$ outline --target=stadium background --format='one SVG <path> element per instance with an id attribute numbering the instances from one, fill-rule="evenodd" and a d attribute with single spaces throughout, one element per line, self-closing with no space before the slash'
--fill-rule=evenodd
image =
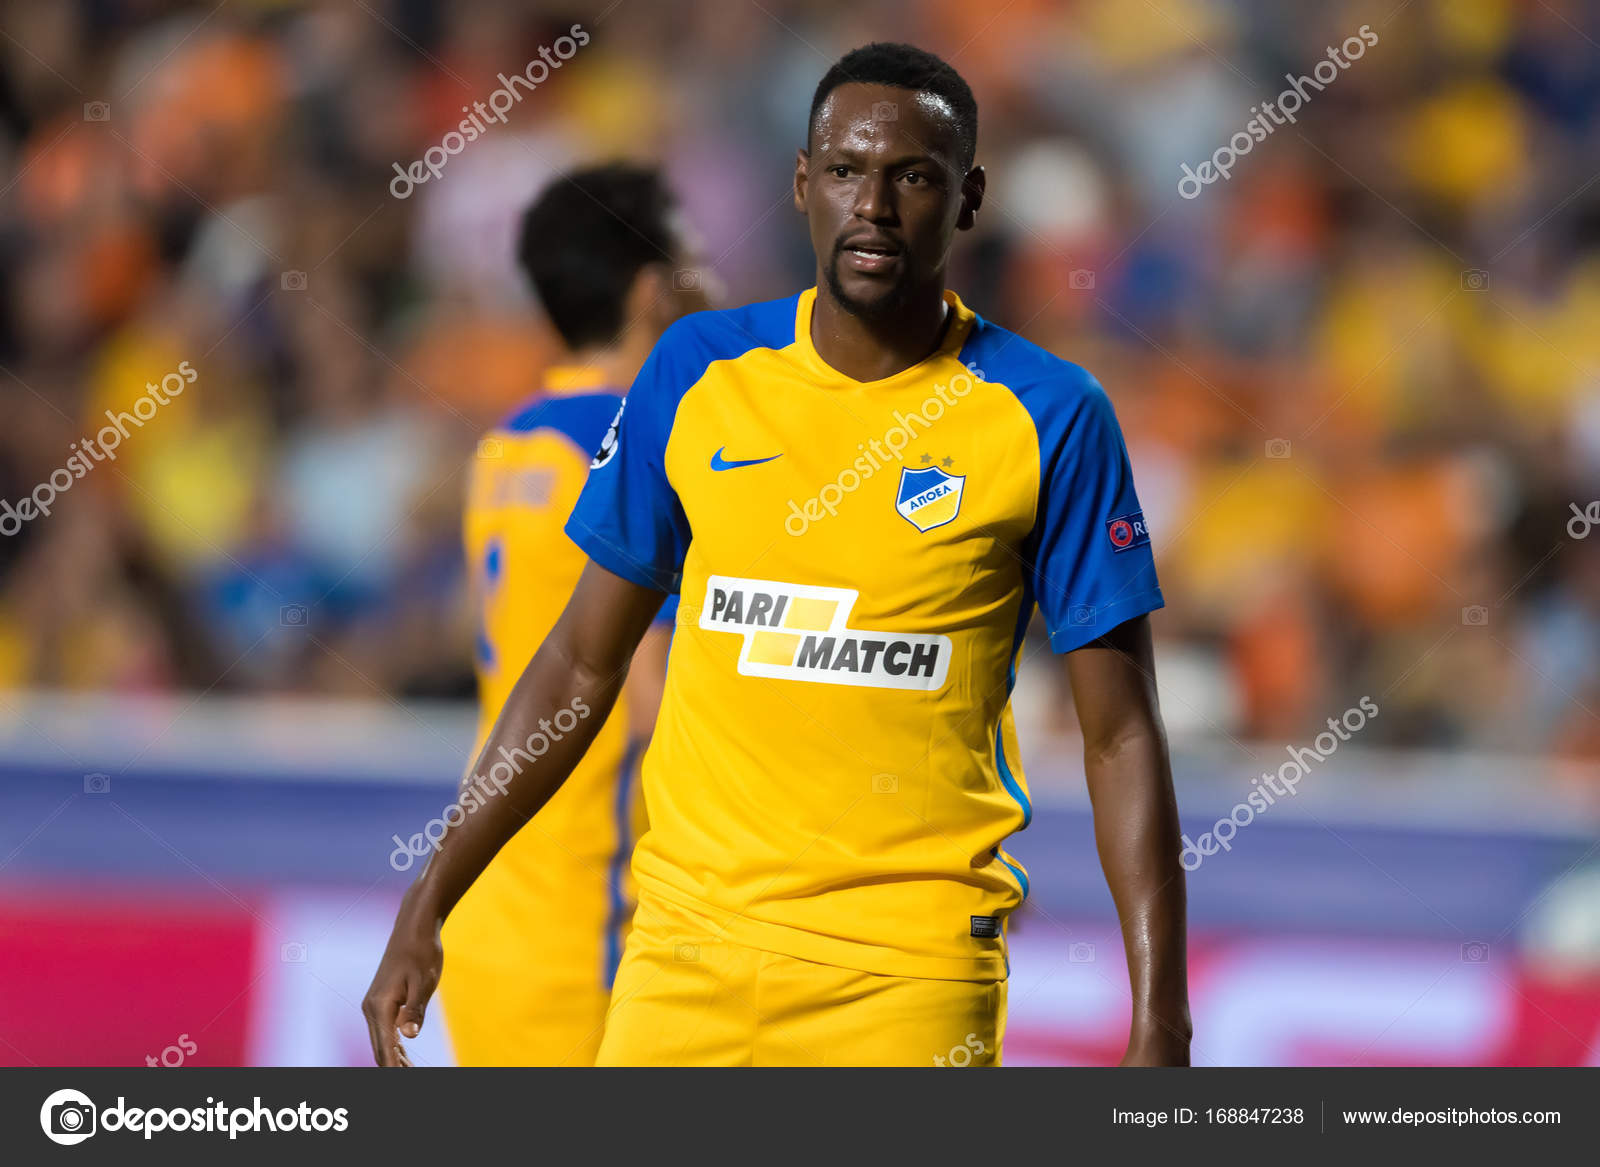
<path id="1" fill-rule="evenodd" d="M 0 7 L 0 499 L 16 504 L 65 464 L 78 442 L 187 360 L 198 377 L 50 506 L 0 539 L 0 1064 L 363 1064 L 369 1057 L 358 1005 L 404 881 L 389 856 L 447 802 L 471 737 L 470 626 L 457 541 L 463 473 L 479 432 L 528 391 L 551 346 L 509 260 L 514 215 L 548 176 L 573 162 L 623 155 L 662 161 L 733 303 L 786 294 L 810 281 L 810 253 L 787 190 L 812 85 L 838 53 L 872 39 L 908 39 L 949 57 L 977 90 L 991 193 L 977 230 L 959 243 L 951 282 L 978 311 L 1097 372 L 1127 432 L 1169 605 L 1154 623 L 1185 832 L 1197 839 L 1365 695 L 1381 712 L 1190 875 L 1196 1063 L 1600 1063 L 1600 539 L 1585 539 L 1600 503 L 1600 10 L 1574 0 L 1374 0 L 1370 3 L 1168 0 L 506 3 L 17 1 Z M 1032 869 L 1034 895 L 1015 932 L 1010 1062 L 1112 1063 L 1126 1034 L 1126 969 L 1092 845 L 1069 697 L 1057 662 L 1031 641 L 1017 700 L 1038 818 L 1012 849 Z M 390 180 L 575 23 L 590 41 L 429 180 L 397 199 Z M 1176 185 L 1276 95 L 1366 24 L 1378 42 L 1192 200 Z M 420 1060 L 449 1058 L 432 1024 Z"/>

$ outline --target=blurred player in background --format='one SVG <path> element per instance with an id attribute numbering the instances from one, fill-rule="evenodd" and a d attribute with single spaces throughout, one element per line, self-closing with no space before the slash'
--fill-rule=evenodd
<path id="1" fill-rule="evenodd" d="M 545 374 L 540 392 L 482 439 L 472 466 L 464 533 L 479 626 L 476 655 L 480 698 L 479 749 L 516 680 L 557 619 L 585 564 L 585 556 L 562 531 L 624 392 L 662 331 L 679 316 L 706 306 L 699 265 L 662 177 L 655 170 L 621 163 L 573 172 L 556 180 L 525 213 L 517 255 L 566 351 Z M 639 645 L 623 696 L 563 788 L 506 846 L 453 912 L 444 933 L 451 960 L 440 987 L 453 1050 L 461 1065 L 591 1065 L 633 906 L 628 861 L 644 820 L 635 789 L 638 759 L 650 736 L 660 699 L 674 603 L 669 601 Z"/>

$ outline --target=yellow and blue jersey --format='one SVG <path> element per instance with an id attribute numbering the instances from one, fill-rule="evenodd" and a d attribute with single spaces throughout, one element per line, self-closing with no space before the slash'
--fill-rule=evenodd
<path id="1" fill-rule="evenodd" d="M 623 397 L 597 370 L 560 365 L 547 372 L 541 394 L 486 434 L 472 463 L 463 531 L 478 626 L 476 658 L 480 702 L 478 748 L 482 746 L 519 676 L 560 615 L 587 560 L 562 530 L 583 486 L 591 459 Z M 637 768 L 629 753 L 629 709 L 623 696 L 568 780 L 535 818 L 506 845 L 448 918 L 447 936 L 454 957 L 471 960 L 496 951 L 522 961 L 531 944 L 544 963 L 559 957 L 597 985 L 609 989 L 632 907 L 627 865 L 632 845 L 643 826 L 643 807 L 636 795 Z"/>
<path id="2" fill-rule="evenodd" d="M 1003 846 L 1032 816 L 1009 703 L 1024 632 L 1037 604 L 1056 652 L 1069 652 L 1163 603 L 1124 442 L 1108 396 L 1087 372 L 978 317 L 947 292 L 948 323 L 938 352 L 892 377 L 860 383 L 827 366 L 809 339 L 815 289 L 783 300 L 685 317 L 659 340 L 602 444 L 567 531 L 592 559 L 618 576 L 682 595 L 665 693 L 643 773 L 649 828 L 634 852 L 639 891 L 709 916 L 731 941 L 806 960 L 888 975 L 986 981 L 1006 976 L 1004 921 L 1028 893 L 1028 874 Z"/>

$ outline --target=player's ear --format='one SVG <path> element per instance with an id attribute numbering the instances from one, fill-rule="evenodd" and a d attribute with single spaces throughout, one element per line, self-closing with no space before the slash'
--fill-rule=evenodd
<path id="1" fill-rule="evenodd" d="M 809 158 L 808 152 L 803 148 L 799 148 L 797 152 L 793 185 L 794 203 L 796 210 L 803 214 L 808 210 L 806 205 Z"/>
<path id="2" fill-rule="evenodd" d="M 975 225 L 977 213 L 982 204 L 986 188 L 986 175 L 982 166 L 976 166 L 969 171 L 962 182 L 962 202 L 956 225 L 958 230 L 969 230 Z"/>

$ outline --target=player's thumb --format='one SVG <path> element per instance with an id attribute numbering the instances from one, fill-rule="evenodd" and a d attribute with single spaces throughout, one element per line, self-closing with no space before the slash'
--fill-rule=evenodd
<path id="1" fill-rule="evenodd" d="M 415 1038 L 422 1027 L 427 1000 L 427 995 L 419 979 L 408 979 L 407 998 L 397 1013 L 397 1022 L 400 1033 L 407 1038 Z"/>

